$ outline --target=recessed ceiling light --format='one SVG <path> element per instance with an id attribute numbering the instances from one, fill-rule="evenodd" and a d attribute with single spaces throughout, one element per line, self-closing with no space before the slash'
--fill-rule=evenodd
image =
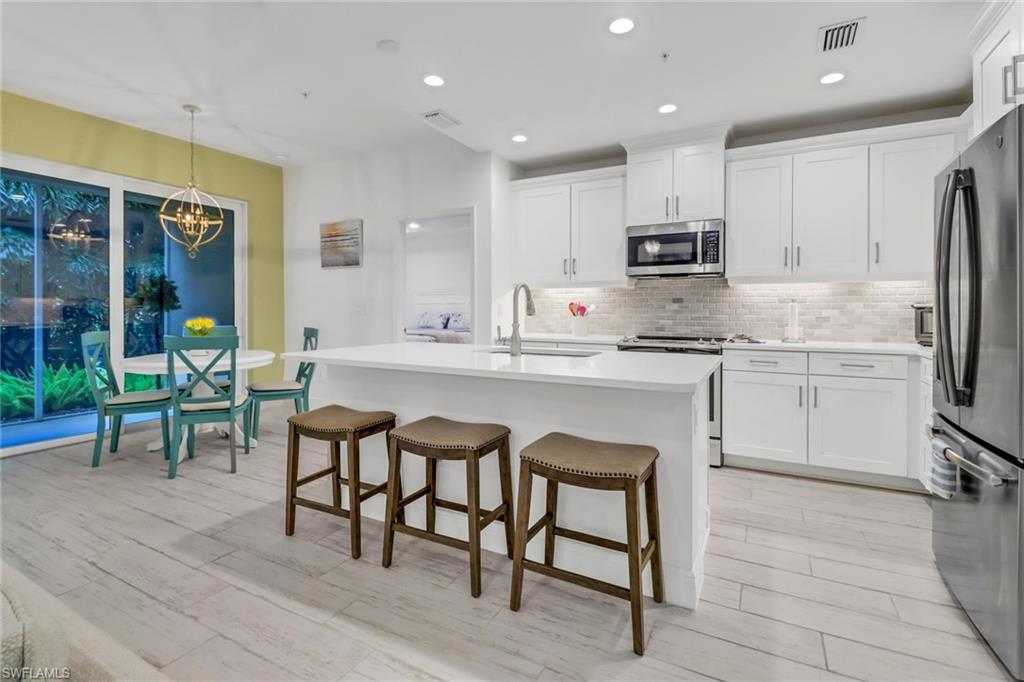
<path id="1" fill-rule="evenodd" d="M 625 34 L 633 30 L 634 26 L 634 23 L 632 19 L 625 17 L 615 18 L 610 24 L 608 28 L 611 33 L 620 35 Z"/>
<path id="2" fill-rule="evenodd" d="M 671 103 L 667 103 L 662 105 L 658 107 L 658 112 L 663 114 L 667 114 L 675 112 L 677 110 L 677 106 Z"/>
<path id="3" fill-rule="evenodd" d="M 820 83 L 825 85 L 837 83 L 841 81 L 845 78 L 845 74 L 841 72 L 832 72 L 821 77 Z"/>
<path id="4" fill-rule="evenodd" d="M 433 87 L 439 87 L 444 85 L 445 80 L 440 76 L 435 74 L 431 74 L 424 77 L 423 82 L 427 85 Z"/>
<path id="5" fill-rule="evenodd" d="M 517 134 L 512 136 L 512 141 L 518 143 L 523 143 L 527 141 L 528 137 L 523 134 Z"/>
<path id="6" fill-rule="evenodd" d="M 413 221 L 411 221 L 407 223 L 407 228 L 411 230 L 416 230 L 420 228 L 421 224 L 417 222 Z"/>

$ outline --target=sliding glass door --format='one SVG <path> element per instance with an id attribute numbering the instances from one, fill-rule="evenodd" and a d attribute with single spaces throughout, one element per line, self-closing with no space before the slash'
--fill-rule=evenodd
<path id="1" fill-rule="evenodd" d="M 162 352 L 164 334 L 180 335 L 185 320 L 199 315 L 212 318 L 220 325 L 235 325 L 234 211 L 224 209 L 224 228 L 216 240 L 202 247 L 196 258 L 188 258 L 185 249 L 167 238 L 159 225 L 159 209 L 163 201 L 160 197 L 136 193 L 124 192 L 124 288 L 125 304 L 124 327 L 124 358 Z M 126 390 L 138 390 L 155 387 L 155 376 L 127 375 L 125 379 Z"/>
<path id="2" fill-rule="evenodd" d="M 95 408 L 83 366 L 79 338 L 84 331 L 109 329 L 110 301 L 109 263 L 110 259 L 110 192 L 105 188 L 0 169 L 0 380 L 0 427 L 5 432 L 3 441 L 30 441 L 41 435 L 60 435 Z"/>

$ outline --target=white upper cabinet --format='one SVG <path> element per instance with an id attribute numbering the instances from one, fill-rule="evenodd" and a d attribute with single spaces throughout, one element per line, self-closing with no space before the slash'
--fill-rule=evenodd
<path id="1" fill-rule="evenodd" d="M 775 157 L 732 162 L 728 164 L 728 201 L 726 215 L 726 271 L 728 277 L 787 277 L 792 271 L 792 156 Z"/>
<path id="2" fill-rule="evenodd" d="M 513 232 L 514 254 L 512 268 L 513 279 L 538 287 L 581 286 L 621 286 L 628 282 L 625 273 L 625 183 L 622 167 L 513 182 L 515 213 Z"/>
<path id="3" fill-rule="evenodd" d="M 674 191 L 673 174 L 673 149 L 661 149 L 659 150 L 630 153 L 627 157 L 627 224 L 635 225 L 658 224 L 672 221 L 672 196 Z"/>
<path id="4" fill-rule="evenodd" d="M 625 279 L 625 247 L 624 177 L 614 177 L 571 184 L 571 247 L 570 272 L 571 279 L 578 285 L 606 282 Z"/>
<path id="5" fill-rule="evenodd" d="M 724 146 L 720 141 L 674 148 L 673 153 L 673 197 L 671 211 L 674 221 L 683 221 L 723 218 L 725 195 Z"/>
<path id="6" fill-rule="evenodd" d="M 514 270 L 516 279 L 536 286 L 547 285 L 552 286 L 567 285 L 569 280 L 570 225 L 570 184 L 555 184 L 520 190 L 517 197 L 517 213 L 515 233 L 516 257 Z"/>
<path id="7" fill-rule="evenodd" d="M 953 158 L 955 151 L 954 135 L 947 134 L 870 145 L 870 172 L 869 271 L 873 274 L 895 278 L 930 279 L 933 271 L 934 212 L 934 177 Z"/>
<path id="8" fill-rule="evenodd" d="M 1018 62 L 1014 71 L 1014 57 L 1024 52 L 1022 36 L 1022 22 L 1024 18 L 1024 10 L 1017 2 L 1004 5 L 1007 9 L 978 44 L 972 54 L 974 135 L 979 134 L 1024 98 L 1013 96 L 1013 87 L 1024 88 L 1024 63 Z M 993 11 L 999 11 L 1001 6 L 993 4 Z"/>
<path id="9" fill-rule="evenodd" d="M 721 136 L 706 142 L 652 146 L 649 140 L 639 150 L 627 143 L 627 198 L 626 221 L 628 225 L 647 225 L 699 220 L 722 219 L 725 212 L 725 131 L 721 130 Z"/>
<path id="10" fill-rule="evenodd" d="M 793 158 L 793 225 L 794 271 L 797 275 L 821 277 L 851 278 L 867 275 L 868 209 L 868 146 L 859 146 L 796 154 Z"/>

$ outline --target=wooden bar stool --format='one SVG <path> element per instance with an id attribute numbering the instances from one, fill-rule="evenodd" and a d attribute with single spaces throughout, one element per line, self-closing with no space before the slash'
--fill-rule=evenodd
<path id="1" fill-rule="evenodd" d="M 360 441 L 364 438 L 394 429 L 396 414 L 386 411 L 364 412 L 334 404 L 288 417 L 287 490 L 285 528 L 286 535 L 294 535 L 296 506 L 306 507 L 350 519 L 351 557 L 358 558 L 361 553 L 361 519 L 360 506 L 362 502 L 386 490 L 386 483 L 376 485 L 361 482 L 359 472 Z M 299 436 L 330 442 L 331 466 L 299 478 Z M 332 505 L 298 496 L 298 488 L 328 475 L 332 477 Z M 343 476 L 340 463 L 340 445 L 343 440 L 347 445 L 347 478 Z M 347 485 L 349 493 L 349 510 L 341 506 L 341 484 Z"/>
<path id="2" fill-rule="evenodd" d="M 500 520 L 504 522 L 508 557 L 512 557 L 514 541 L 512 491 L 510 467 L 509 429 L 503 425 L 452 421 L 435 415 L 391 430 L 388 437 L 389 449 L 389 466 L 386 519 L 382 562 L 385 569 L 391 565 L 394 535 L 396 531 L 468 551 L 470 555 L 470 578 L 472 595 L 477 598 L 481 592 L 481 532 L 493 521 Z M 436 488 L 437 460 L 462 460 L 466 461 L 467 505 L 438 498 Z M 501 504 L 492 510 L 481 510 L 479 496 L 479 459 L 494 451 L 498 452 Z M 404 498 L 401 492 L 401 456 L 404 451 L 426 457 L 426 485 Z M 468 517 L 468 542 L 434 532 L 436 507 L 466 513 Z M 426 530 L 406 525 L 402 516 L 405 506 L 422 497 L 426 497 Z"/>
<path id="3" fill-rule="evenodd" d="M 553 432 L 525 447 L 520 454 L 519 513 L 517 518 L 510 606 L 514 612 L 520 609 L 524 568 L 630 601 L 634 652 L 640 656 L 644 651 L 642 572 L 644 567 L 651 562 L 654 601 L 661 603 L 664 597 L 659 525 L 655 461 L 658 456 L 658 450 L 648 446 L 600 442 Z M 626 543 L 561 527 L 556 524 L 558 483 L 602 490 L 625 491 Z M 617 585 L 554 567 L 554 543 L 556 535 L 628 554 L 629 589 Z M 533 474 L 546 478 L 546 512 L 536 523 L 529 527 L 530 504 Z M 545 532 L 544 563 L 525 559 L 526 545 L 542 528 Z M 644 485 L 648 532 L 647 544 L 641 548 L 641 539 L 639 488 Z"/>

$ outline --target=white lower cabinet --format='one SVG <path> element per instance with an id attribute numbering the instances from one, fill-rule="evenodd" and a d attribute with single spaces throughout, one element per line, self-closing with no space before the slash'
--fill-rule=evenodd
<path id="1" fill-rule="evenodd" d="M 906 380 L 812 375 L 809 379 L 810 397 L 808 433 L 808 464 L 863 472 L 901 476 L 907 476 L 908 445 L 907 384 Z"/>
<path id="2" fill-rule="evenodd" d="M 728 454 L 786 462 L 807 463 L 807 375 L 793 374 L 725 370 L 723 374 L 723 413 L 722 417 L 723 451 Z"/>

